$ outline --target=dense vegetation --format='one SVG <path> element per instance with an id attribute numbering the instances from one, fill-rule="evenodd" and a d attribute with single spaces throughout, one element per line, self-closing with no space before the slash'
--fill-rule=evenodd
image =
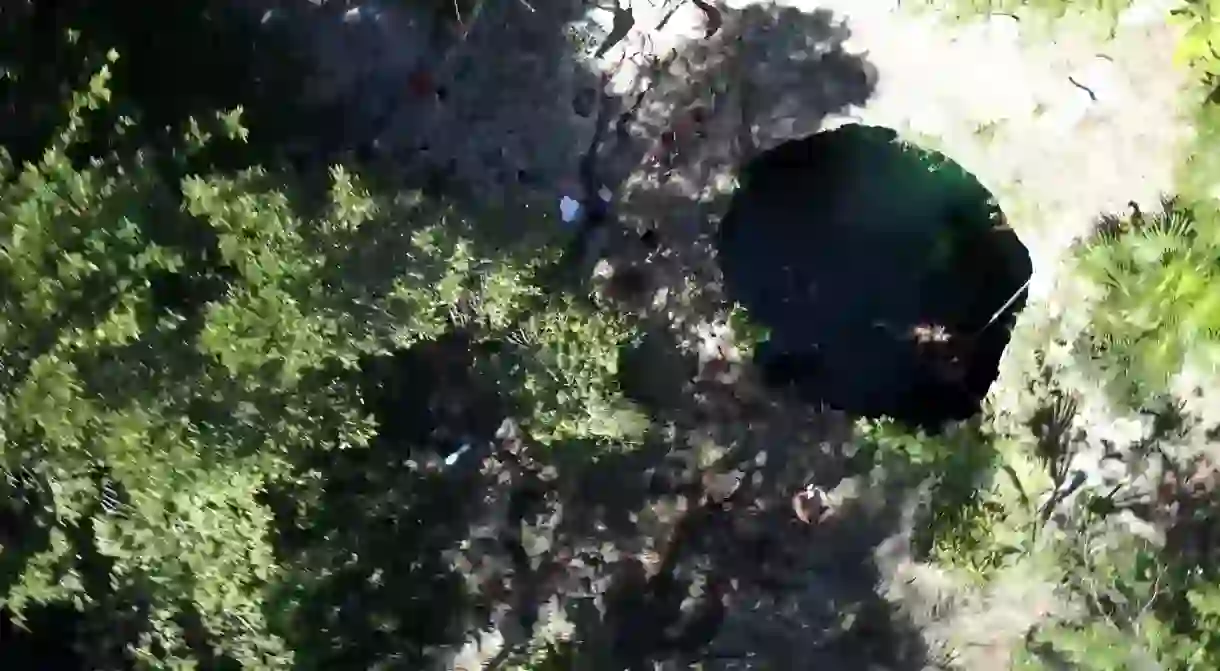
<path id="1" fill-rule="evenodd" d="M 1170 18 L 1185 30 L 1176 58 L 1194 74 L 1195 139 L 1184 153 L 1177 194 L 1169 194 L 1157 210 L 1101 215 L 1094 234 L 1076 245 L 1074 276 L 1092 289 L 1088 326 L 1073 343 L 1048 343 L 1043 346 L 1067 346 L 1074 367 L 1102 389 L 1117 412 L 1138 418 L 1146 427 L 1135 451 L 1164 468 L 1157 479 L 1138 488 L 1122 482 L 1095 489 L 1071 478 L 1069 463 L 1079 440 L 1071 423 L 1077 400 L 1054 381 L 1062 371 L 1048 363 L 1036 385 L 1048 396 L 1029 420 L 1037 452 L 996 459 L 992 470 L 975 471 L 974 505 L 961 508 L 954 523 L 939 533 L 941 551 L 932 555 L 942 565 L 967 567 L 987 581 L 987 571 L 1025 559 L 1037 562 L 1062 585 L 1075 610 L 1032 629 L 1017 669 L 1071 668 L 1105 670 L 1153 668 L 1187 670 L 1216 668 L 1220 661 L 1215 630 L 1220 609 L 1220 577 L 1215 570 L 1215 456 L 1207 448 L 1216 431 L 1188 402 L 1193 395 L 1209 395 L 1216 384 L 1220 283 L 1216 250 L 1220 220 L 1214 191 L 1220 111 L 1215 94 L 1220 63 L 1214 46 L 1220 19 L 1216 2 L 1185 2 Z M 1007 11 L 1024 7 L 1057 15 L 1069 10 L 1098 12 L 1108 20 L 1131 3 L 1001 3 Z M 986 452 L 1015 449 L 984 436 L 974 444 Z M 1049 485 L 1053 494 L 1039 506 L 1025 492 Z M 951 481 L 953 464 L 937 478 Z M 1064 508 L 1063 501 L 1077 491 L 1083 492 Z M 928 438 L 916 441 L 927 452 Z"/>
<path id="2" fill-rule="evenodd" d="M 632 336 L 628 322 L 587 302 L 546 290 L 535 279 L 556 259 L 525 241 L 516 249 L 479 241 L 476 231 L 454 207 L 416 193 L 373 191 L 362 178 L 336 165 L 320 198 L 315 183 L 290 168 L 192 171 L 207 162 L 205 153 L 240 151 L 248 137 L 239 110 L 190 118 L 172 143 L 161 137 L 154 147 L 137 118 L 122 117 L 112 127 L 110 72 L 122 58 L 111 51 L 68 103 L 62 126 L 34 160 L 18 165 L 0 148 L 0 457 L 3 473 L 3 604 L 16 622 L 45 620 L 48 607 L 65 603 L 80 616 L 58 615 L 53 628 L 68 631 L 77 625 L 80 633 L 65 638 L 93 668 L 364 667 L 384 652 L 420 662 L 422 646 L 452 639 L 444 614 L 392 602 L 422 598 L 409 590 L 423 589 L 434 576 L 387 554 L 398 536 L 371 527 L 414 523 L 413 501 L 428 483 L 406 450 L 386 442 L 434 441 L 439 450 L 454 451 L 462 436 L 430 436 L 427 421 L 396 405 L 436 374 L 404 365 L 402 357 L 455 342 L 459 366 L 475 366 L 492 410 L 467 397 L 460 411 L 471 425 L 512 414 L 535 443 L 557 449 L 579 443 L 590 454 L 635 443 L 647 425 L 616 387 L 617 348 Z M 347 634 L 330 634 L 327 600 L 364 569 L 346 559 L 373 553 L 386 582 L 411 586 L 379 607 L 375 602 L 343 616 Z M 387 448 L 404 450 L 393 467 L 372 467 Z M 401 632 L 382 641 L 359 640 L 350 631 Z M 443 599 L 458 599 L 451 585 L 433 584 Z"/>
<path id="3" fill-rule="evenodd" d="M 501 215 L 452 199 L 386 186 L 376 173 L 329 163 L 324 173 L 274 154 L 246 127 L 242 110 L 196 102 L 168 112 L 111 75 L 151 66 L 97 46 L 119 34 L 114 21 L 98 25 L 96 43 L 72 33 L 62 58 L 84 64 L 65 72 L 7 71 L 6 93 L 20 104 L 38 98 L 49 111 L 16 115 L 25 121 L 0 150 L 0 600 L 8 619 L 71 645 L 94 668 L 422 668 L 432 647 L 459 642 L 478 599 L 443 562 L 440 550 L 464 541 L 447 528 L 465 504 L 447 497 L 475 468 L 463 457 L 469 434 L 490 435 L 510 416 L 543 459 L 589 461 L 638 448 L 653 432 L 649 418 L 621 392 L 618 375 L 620 349 L 641 339 L 636 319 L 553 282 L 560 257 L 549 215 L 531 214 L 537 228 L 497 237 L 486 223 Z M 1064 485 L 1068 442 L 1055 414 L 1073 400 L 1050 394 L 1056 404 L 1038 411 L 1037 453 L 1011 459 L 1014 444 L 980 417 L 930 437 L 882 420 L 862 427 L 858 460 L 930 485 L 914 543 L 921 558 L 965 572 L 982 586 L 1005 567 L 1032 556 L 1045 557 L 1080 608 L 1031 632 L 1023 663 L 1032 668 L 1128 669 L 1149 662 L 1171 669 L 1220 668 L 1220 579 L 1211 542 L 1216 500 L 1201 461 L 1178 459 L 1176 478 L 1155 501 L 1123 502 L 1103 492 L 1078 497 L 1076 517 L 1052 525 L 1053 504 L 1032 500 L 1032 483 Z M 1072 347 L 1085 371 L 1125 410 L 1154 419 L 1144 449 L 1164 452 L 1194 428 L 1171 393 L 1175 376 L 1189 368 L 1213 383 L 1220 336 L 1220 213 L 1205 190 L 1214 182 L 1220 107 L 1215 101 L 1214 3 L 1190 2 L 1180 18 L 1192 23 L 1180 57 L 1200 80 L 1198 139 L 1186 159 L 1180 192 L 1159 211 L 1107 217 L 1078 249 L 1078 276 L 1096 288 L 1089 329 Z M 1111 520 L 1138 506 L 1150 516 L 1167 516 L 1165 541 L 1112 532 Z M 524 655 L 533 668 L 562 668 L 565 651 L 536 646 Z M 736 309 L 730 319 L 745 350 L 767 337 Z M 442 409 L 424 407 L 432 395 L 451 399 Z"/>

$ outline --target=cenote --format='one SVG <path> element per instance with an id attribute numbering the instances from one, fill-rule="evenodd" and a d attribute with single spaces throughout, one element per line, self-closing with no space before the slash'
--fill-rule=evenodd
<path id="1" fill-rule="evenodd" d="M 717 241 L 728 294 L 770 331 L 770 339 L 757 350 L 758 362 L 770 384 L 794 387 L 803 398 L 866 417 L 886 416 L 931 430 L 975 414 L 994 379 L 1016 315 L 1024 307 L 1024 289 L 1032 270 L 1029 254 L 1005 223 L 993 197 L 975 178 L 945 156 L 901 142 L 893 130 L 878 127 L 851 125 L 780 145 L 746 165 Z"/>

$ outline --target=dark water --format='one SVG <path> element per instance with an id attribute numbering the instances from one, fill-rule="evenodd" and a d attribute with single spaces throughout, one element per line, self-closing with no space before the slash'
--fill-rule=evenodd
<path id="1" fill-rule="evenodd" d="M 853 125 L 782 145 L 751 162 L 721 229 L 719 247 L 730 295 L 772 330 L 771 340 L 759 354 L 776 384 L 795 384 L 805 396 L 866 417 L 884 415 L 929 427 L 973 414 L 994 378 L 1013 317 L 1023 305 L 1023 296 L 979 336 L 966 358 L 965 379 L 947 384 L 910 333 L 919 324 L 941 325 L 957 343 L 978 332 L 1029 276 L 1032 269 L 1028 254 L 1014 234 L 1002 227 L 1002 217 L 989 193 L 970 175 L 943 156 L 899 143 L 890 129 Z"/>

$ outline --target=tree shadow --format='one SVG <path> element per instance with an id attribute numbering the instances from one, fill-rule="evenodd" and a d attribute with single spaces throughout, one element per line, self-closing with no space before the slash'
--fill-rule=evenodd
<path id="1" fill-rule="evenodd" d="M 496 390 L 478 376 L 476 359 L 489 354 L 458 332 L 395 354 L 366 360 L 359 375 L 366 406 L 378 420 L 379 430 L 370 446 L 314 457 L 300 469 L 320 476 L 318 490 L 279 489 L 267 497 L 278 521 L 277 551 L 294 569 L 282 587 L 284 600 L 298 604 L 282 629 L 308 668 L 365 668 L 388 663 L 414 668 L 450 667 L 465 642 L 497 629 L 504 636 L 506 657 L 527 641 L 564 559 L 559 541 L 538 552 L 529 529 L 555 522 L 557 494 L 600 474 L 579 468 L 588 462 L 591 446 L 565 446 L 563 455 L 539 462 L 522 439 L 503 432 L 508 409 Z M 602 508 L 590 504 L 598 523 L 612 526 L 605 540 L 633 532 L 627 514 L 602 516 Z M 641 454 L 621 456 L 626 473 L 642 471 Z"/>
<path id="2" fill-rule="evenodd" d="M 796 520 L 789 503 L 794 480 L 810 480 L 809 466 L 786 459 L 782 451 L 759 467 L 755 447 L 737 444 L 721 462 L 702 469 L 674 459 L 680 450 L 644 459 L 652 464 L 641 478 L 637 465 L 597 463 L 592 474 L 571 490 L 580 496 L 564 500 L 563 543 L 574 557 L 586 557 L 597 543 L 614 542 L 617 552 L 600 566 L 606 582 L 599 611 L 573 595 L 559 595 L 576 627 L 577 656 L 589 668 L 652 668 L 652 662 L 703 663 L 706 668 L 797 668 L 815 659 L 821 668 L 923 668 L 926 656 L 919 633 L 875 592 L 879 579 L 872 555 L 879 542 L 895 533 L 896 511 L 845 506 L 833 525 L 810 527 Z M 612 523 L 591 524 L 566 511 L 598 509 L 590 506 L 627 508 L 637 527 L 621 532 L 644 537 L 645 544 L 625 536 L 615 539 Z M 708 475 L 734 466 L 743 471 L 741 486 L 726 500 L 712 498 Z M 589 544 L 590 526 L 612 535 Z M 822 468 L 818 481 L 832 485 L 833 468 Z M 848 611 L 855 623 L 843 622 Z"/>
<path id="3" fill-rule="evenodd" d="M 7 610 L 0 611 L 0 663 L 4 663 L 6 668 L 55 668 L 67 670 L 82 670 L 88 668 L 85 659 L 76 651 L 72 649 L 71 642 L 79 636 L 81 616 L 70 604 L 56 604 L 28 609 L 21 624 L 17 623 Z"/>
<path id="4" fill-rule="evenodd" d="M 498 203 L 520 191 L 544 194 L 552 206 L 554 189 L 565 176 L 573 173 L 590 121 L 574 113 L 569 93 L 595 86 L 597 77 L 575 61 L 568 25 L 585 11 L 580 2 L 555 0 L 546 2 L 419 3 L 365 2 L 318 10 L 269 2 L 253 3 L 245 10 L 252 16 L 270 16 L 265 25 L 294 34 L 296 46 L 309 55 L 310 71 L 300 104 L 335 111 L 333 130 L 356 155 L 392 172 L 396 180 L 462 199 Z M 454 23 L 454 9 L 462 13 L 462 21 Z"/>
<path id="5" fill-rule="evenodd" d="M 317 491 L 286 489 L 270 492 L 268 499 L 277 520 L 277 551 L 294 570 L 283 585 L 283 600 L 299 604 L 283 627 L 306 668 L 369 668 L 390 662 L 417 669 L 429 658 L 429 648 L 461 640 L 467 600 L 460 575 L 450 568 L 445 554 L 469 535 L 468 516 L 485 484 L 476 470 L 443 471 L 438 464 L 438 449 L 453 449 L 453 438 L 445 435 L 444 410 L 433 412 L 446 381 L 469 346 L 456 337 L 383 358 L 366 360 L 360 378 L 367 406 L 379 421 L 380 431 L 370 446 L 310 457 L 300 468 L 320 475 Z M 297 501 L 309 501 L 303 509 Z"/>
<path id="6" fill-rule="evenodd" d="M 828 10 L 802 11 L 794 8 L 759 4 L 736 10 L 721 10 L 724 24 L 712 39 L 693 42 L 678 50 L 647 91 L 634 124 L 629 127 L 631 138 L 642 142 L 649 176 L 659 182 L 675 176 L 698 185 L 708 185 L 719 172 L 739 170 L 751 157 L 782 142 L 819 131 L 827 117 L 866 103 L 877 83 L 877 74 L 864 55 L 848 54 L 843 47 L 852 34 L 849 27 Z M 673 135 L 659 147 L 667 131 Z"/>
<path id="7" fill-rule="evenodd" d="M 72 644 L 78 639 L 83 617 L 69 604 L 25 603 L 19 618 L 7 604 L 0 612 L 0 661 L 7 668 L 31 668 L 52 664 L 65 669 L 84 669 L 84 660 Z M 0 593 L 11 599 L 11 590 L 18 584 L 28 564 L 34 557 L 51 549 L 51 531 L 39 518 L 37 512 L 46 506 L 46 490 L 39 487 L 31 474 L 3 479 L 0 487 Z"/>
<path id="8" fill-rule="evenodd" d="M 231 150 L 213 161 L 243 168 L 266 157 L 271 147 L 308 128 L 315 137 L 330 126 L 303 109 L 286 110 L 282 104 L 298 86 L 302 63 L 283 35 L 261 31 L 228 3 L 211 0 L 191 0 L 171 5 L 136 7 L 121 2 L 73 0 L 61 3 L 30 3 L 5 14 L 2 26 L 5 35 L 0 60 L 11 71 L 0 92 L 6 101 L 0 141 L 19 163 L 36 159 L 63 121 L 64 83 L 79 87 L 105 62 L 103 56 L 109 48 L 119 51 L 119 60 L 111 64 L 113 104 L 99 124 L 101 129 L 81 151 L 96 156 L 126 141 L 105 130 L 121 115 L 136 117 L 141 123 L 139 141 L 173 142 L 189 116 L 243 106 L 255 145 Z"/>
<path id="9" fill-rule="evenodd" d="M 722 668 L 773 668 L 811 653 L 831 668 L 865 668 L 869 662 L 903 669 L 920 657 L 917 634 L 877 595 L 871 553 L 879 540 L 892 534 L 893 513 L 846 509 L 838 525 L 814 530 L 793 520 L 788 500 L 794 488 L 810 478 L 808 457 L 778 449 L 770 459 L 758 459 L 756 445 L 736 445 L 715 465 L 694 464 L 684 446 L 660 433 L 635 452 L 610 452 L 572 443 L 541 452 L 524 436 L 507 435 L 501 422 L 505 408 L 491 389 L 480 391 L 475 358 L 484 355 L 457 335 L 365 364 L 362 375 L 366 405 L 382 425 L 370 447 L 319 456 L 301 468 L 317 475 L 318 490 L 281 491 L 269 497 L 279 527 L 277 552 L 293 567 L 283 586 L 283 600 L 298 604 L 284 630 L 306 668 L 400 664 L 420 668 L 489 662 L 491 668 L 522 655 L 531 639 L 564 630 L 578 668 L 644 668 L 649 661 L 706 661 Z M 736 464 L 759 462 L 733 497 L 720 503 L 706 498 L 708 475 Z M 792 426 L 756 427 L 773 441 L 791 437 Z M 859 611 L 855 628 L 834 624 L 843 609 Z M 820 460 L 819 479 L 836 477 L 829 454 Z M 490 638 L 493 646 L 479 653 L 471 647 Z M 807 422 L 825 421 L 808 412 Z"/>

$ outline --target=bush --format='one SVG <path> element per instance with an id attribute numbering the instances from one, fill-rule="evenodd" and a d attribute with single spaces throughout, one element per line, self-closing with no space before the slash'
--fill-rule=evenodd
<path id="1" fill-rule="evenodd" d="M 1110 218 L 1078 249 L 1079 271 L 1103 291 L 1099 302 L 1092 308 L 1091 327 L 1079 344 L 1086 364 L 1124 406 L 1141 406 L 1166 393 L 1170 379 L 1189 363 L 1211 369 L 1218 363 L 1217 350 L 1220 341 L 1220 257 L 1216 254 L 1217 230 L 1215 211 L 1200 207 L 1192 208 L 1167 200 L 1158 211 L 1144 214 L 1136 213 L 1125 219 Z"/>
<path id="2" fill-rule="evenodd" d="M 1159 668 L 1175 671 L 1199 671 L 1217 668 L 1220 662 L 1220 578 L 1212 567 L 1189 564 L 1149 541 L 1110 531 L 1093 519 L 1091 528 L 1061 542 L 1065 589 L 1082 607 L 1075 619 L 1053 622 L 1032 632 L 1017 669 L 1060 668 L 1047 665 L 1053 660 L 1062 660 L 1074 668 L 1102 671 L 1147 668 Z"/>
<path id="3" fill-rule="evenodd" d="M 74 163 L 68 155 L 90 131 L 90 113 L 106 106 L 108 69 L 104 68 L 72 102 L 67 125 L 37 163 L 17 167 L 0 151 L 0 464 L 7 515 L 18 520 L 16 532 L 0 536 L 0 604 L 19 619 L 32 607 L 70 603 L 101 628 L 80 644 L 82 654 L 99 667 L 195 668 L 287 668 L 294 653 L 279 635 L 297 603 L 279 598 L 281 582 L 298 580 L 311 563 L 276 554 L 268 491 L 306 491 L 318 472 L 299 468 L 331 450 L 364 450 L 377 431 L 352 375 L 362 360 L 463 329 L 488 342 L 520 335 L 525 363 L 495 371 L 526 410 L 526 425 L 536 439 L 625 440 L 643 430 L 613 380 L 617 344 L 631 333 L 627 323 L 549 294 L 534 284 L 535 264 L 518 262 L 510 250 L 487 253 L 474 241 L 474 228 L 452 209 L 408 194 L 373 195 L 358 177 L 336 166 L 323 202 L 307 198 L 293 173 L 254 169 L 176 177 L 164 168 L 215 142 L 241 143 L 246 138 L 236 113 L 193 121 L 171 155 L 144 150 Z M 343 556 L 345 547 L 317 548 L 319 556 Z M 528 250 L 524 258 L 547 259 L 546 251 Z"/>
<path id="4" fill-rule="evenodd" d="M 1004 518 L 1004 510 L 993 495 L 993 480 L 999 468 L 999 456 L 991 436 L 986 435 L 976 422 L 966 422 L 951 426 L 938 435 L 912 430 L 890 420 L 863 422 L 861 426 L 866 459 L 903 477 L 926 481 L 930 486 L 921 507 L 913 541 L 915 554 L 943 564 L 965 569 L 981 580 L 1003 564 L 1013 549 L 997 541 L 995 526 Z"/>
<path id="5" fill-rule="evenodd" d="M 1185 29 L 1185 33 L 1178 43 L 1175 58 L 1179 64 L 1192 68 L 1203 82 L 1213 88 L 1220 77 L 1220 13 L 1220 5 L 1213 0 L 1188 0 L 1171 12 L 1172 20 Z"/>

